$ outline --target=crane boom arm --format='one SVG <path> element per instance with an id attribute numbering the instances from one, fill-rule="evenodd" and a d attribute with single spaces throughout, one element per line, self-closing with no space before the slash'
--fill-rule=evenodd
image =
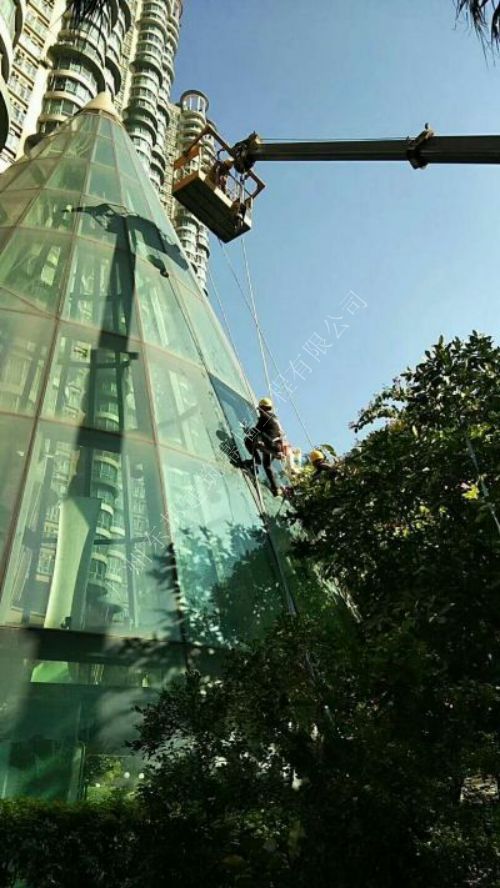
<path id="1" fill-rule="evenodd" d="M 409 161 L 414 168 L 422 168 L 431 163 L 440 164 L 500 164 L 500 135 L 437 136 L 427 127 L 416 139 L 383 139 L 379 140 L 266 142 L 254 134 L 233 146 L 231 152 L 235 160 L 235 168 L 241 172 L 247 172 L 258 161 Z"/>

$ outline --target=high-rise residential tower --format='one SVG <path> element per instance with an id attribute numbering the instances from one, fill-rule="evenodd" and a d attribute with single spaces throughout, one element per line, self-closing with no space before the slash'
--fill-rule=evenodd
<path id="1" fill-rule="evenodd" d="M 41 138 L 77 112 L 102 90 L 108 90 L 123 120 L 138 154 L 162 202 L 171 216 L 201 284 L 205 286 L 208 255 L 208 231 L 184 211 L 174 214 L 171 197 L 172 164 L 176 151 L 185 146 L 188 132 L 198 133 L 206 118 L 207 98 L 195 91 L 184 94 L 178 107 L 170 99 L 182 12 L 182 0 L 114 0 L 106 5 L 98 19 L 75 23 L 63 0 L 28 0 L 26 10 L 23 0 L 6 0 L 10 30 L 4 29 L 5 52 L 2 56 L 2 71 L 7 85 L 4 89 L 4 107 L 11 106 L 2 118 L 1 82 L 0 87 L 0 134 L 3 126 L 5 146 L 0 153 L 0 172 Z M 207 142 L 207 159 L 211 147 Z"/>

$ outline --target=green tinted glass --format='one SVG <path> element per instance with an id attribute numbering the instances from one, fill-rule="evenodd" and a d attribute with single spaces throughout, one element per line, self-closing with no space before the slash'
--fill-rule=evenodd
<path id="1" fill-rule="evenodd" d="M 243 475 L 237 472 L 223 473 L 212 465 L 196 461 L 169 451 L 163 451 L 162 462 L 165 476 L 170 519 L 182 593 L 185 604 L 188 637 L 192 642 L 216 644 L 235 643 L 264 633 L 282 606 L 281 591 L 275 571 L 271 552 L 253 499 Z"/>
<path id="2" fill-rule="evenodd" d="M 39 193 L 20 223 L 24 227 L 32 227 L 68 231 L 72 231 L 75 226 L 75 217 L 72 204 L 68 200 L 68 195 L 44 190 Z"/>
<path id="3" fill-rule="evenodd" d="M 3 553 L 8 533 L 15 511 L 22 474 L 24 470 L 29 439 L 32 428 L 32 421 L 22 418 L 16 418 L 10 415 L 5 416 L 0 413 L 0 440 L 2 444 L 0 451 L 0 473 L 2 480 L 0 487 L 0 558 Z"/>
<path id="4" fill-rule="evenodd" d="M 65 157 L 58 161 L 56 168 L 48 183 L 49 187 L 67 191 L 72 191 L 81 193 L 84 184 L 87 167 L 85 162 L 70 158 Z"/>
<path id="5" fill-rule="evenodd" d="M 180 355 L 199 361 L 199 357 L 189 328 L 185 317 L 182 312 L 170 282 L 154 264 L 136 260 L 135 273 L 136 298 L 140 308 L 143 337 L 145 341 L 161 346 Z"/>
<path id="6" fill-rule="evenodd" d="M 210 459 L 215 459 L 223 454 L 221 447 L 227 437 L 227 433 L 221 412 L 208 378 L 205 373 L 193 366 L 175 359 L 151 348 L 147 353 L 158 436 L 160 440 L 193 454 Z"/>
<path id="7" fill-rule="evenodd" d="M 64 324 L 60 330 L 43 410 L 45 416 L 55 416 L 77 425 L 109 431 L 116 434 L 135 433 L 151 438 L 151 423 L 145 385 L 143 361 L 138 344 L 128 347 L 126 340 L 97 332 L 93 333 Z"/>
<path id="8" fill-rule="evenodd" d="M 11 237 L 0 254 L 0 282 L 8 289 L 20 294 L 30 303 L 53 314 L 58 310 L 63 278 L 66 268 L 70 245 L 70 241 L 59 234 L 37 232 L 19 229 L 14 231 Z"/>
<path id="9" fill-rule="evenodd" d="M 126 636 L 157 633 L 170 638 L 178 638 L 179 630 L 175 596 L 174 570 L 160 492 L 160 485 L 153 447 L 140 442 L 124 441 L 112 435 L 41 423 L 36 441 L 22 506 L 18 521 L 11 568 L 6 580 L 1 615 L 3 623 L 23 622 L 55 629 L 61 628 Z"/>
<path id="10" fill-rule="evenodd" d="M 49 348 L 53 337 L 54 325 L 50 320 L 24 313 L 0 311 L 0 411 L 7 411 L 17 414 L 34 414 L 37 404 Z"/>
<path id="11" fill-rule="evenodd" d="M 105 166 L 97 165 L 93 163 L 90 167 L 89 177 L 85 189 L 87 193 L 96 196 L 111 203 L 117 204 L 121 204 L 121 193 L 117 175 L 114 169 Z"/>
<path id="12" fill-rule="evenodd" d="M 99 202 L 98 199 L 86 196 L 74 210 L 78 217 L 77 230 L 79 235 L 122 249 L 128 249 L 128 237 L 126 227 L 126 212 L 105 202 Z"/>
<path id="13" fill-rule="evenodd" d="M 96 141 L 93 155 L 93 159 L 96 163 L 103 164 L 107 166 L 115 167 L 115 158 L 113 145 L 110 139 L 100 138 Z"/>
<path id="14" fill-rule="evenodd" d="M 36 192 L 25 191 L 21 192 L 13 192 L 7 191 L 0 195 L 0 226 L 9 226 L 15 223 L 19 219 Z"/>
<path id="15" fill-rule="evenodd" d="M 210 372 L 219 377 L 244 396 L 247 390 L 239 367 L 233 352 L 207 299 L 196 296 L 178 281 L 174 279 L 173 286 L 193 325 L 205 361 Z"/>
<path id="16" fill-rule="evenodd" d="M 71 265 L 67 293 L 63 311 L 64 317 L 126 336 L 134 331 L 132 320 L 132 286 L 129 256 L 124 252 L 93 244 L 89 251 L 89 241 L 82 239 L 76 242 Z"/>
<path id="17" fill-rule="evenodd" d="M 12 177 L 4 187 L 7 189 L 17 189 L 22 190 L 42 187 L 50 177 L 55 167 L 57 161 L 54 159 L 42 159 L 36 161 L 23 163 L 22 168 L 18 175 Z"/>

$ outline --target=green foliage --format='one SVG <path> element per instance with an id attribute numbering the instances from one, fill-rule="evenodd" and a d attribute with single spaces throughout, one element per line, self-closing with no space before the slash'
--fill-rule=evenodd
<path id="1" fill-rule="evenodd" d="M 500 351 L 489 338 L 473 334 L 467 342 L 438 343 L 414 370 L 408 370 L 359 415 L 357 430 L 375 428 L 336 464 L 336 472 L 316 478 L 305 472 L 295 495 L 296 553 L 328 582 L 323 602 L 306 583 L 301 598 L 302 616 L 283 618 L 263 642 L 229 654 L 223 675 L 211 679 L 192 670 L 145 711 L 141 737 L 133 746 L 150 760 L 136 803 L 110 799 L 104 807 L 5 806 L 0 827 L 3 886 L 13 885 L 13 873 L 34 888 L 56 885 L 117 886 L 179 884 L 191 888 L 310 888 L 500 888 L 500 807 L 493 789 L 500 773 L 499 733 L 500 719 L 500 530 L 496 513 L 500 488 Z M 343 592 L 343 599 L 332 594 L 332 583 Z"/>
<path id="2" fill-rule="evenodd" d="M 467 342 L 439 342 L 415 370 L 409 370 L 359 415 L 358 430 L 385 420 L 337 464 L 337 473 L 314 479 L 306 473 L 296 492 L 296 516 L 305 532 L 298 545 L 302 558 L 311 560 L 322 576 L 347 591 L 358 618 L 325 614 L 314 599 L 307 618 L 285 620 L 261 647 L 231 655 L 224 678 L 211 683 L 192 673 L 182 687 L 170 689 L 147 714 L 140 747 L 154 762 L 142 796 L 160 826 L 175 816 L 197 827 L 196 860 L 201 855 L 208 885 L 327 886 L 331 888 L 358 888 L 491 886 L 500 884 L 497 804 L 461 802 L 463 782 L 477 774 L 491 780 L 499 773 L 499 535 L 495 512 L 500 480 L 499 390 L 500 352 L 488 338 L 473 334 Z"/>
<path id="3" fill-rule="evenodd" d="M 28 800 L 15 800 L 0 802 L 0 888 L 12 888 L 21 884 L 35 888 L 101 888 L 133 888 L 140 884 L 140 848 L 145 822 L 136 802 L 112 801 L 97 805 L 69 805 Z"/>

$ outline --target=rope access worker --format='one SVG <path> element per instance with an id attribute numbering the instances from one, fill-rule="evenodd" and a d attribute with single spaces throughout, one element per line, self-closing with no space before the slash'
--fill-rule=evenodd
<path id="1" fill-rule="evenodd" d="M 248 462 L 247 467 L 253 467 L 254 462 L 257 466 L 262 464 L 274 496 L 279 495 L 280 491 L 273 472 L 271 463 L 273 459 L 281 459 L 283 455 L 283 432 L 273 409 L 271 398 L 265 397 L 260 399 L 258 406 L 258 419 L 256 425 L 248 431 L 244 441 L 246 448 L 252 455 L 252 460 Z"/>
<path id="2" fill-rule="evenodd" d="M 328 462 L 322 451 L 315 449 L 309 455 L 310 462 L 312 463 L 314 470 L 314 477 L 317 478 L 330 473 L 331 475 L 336 472 L 336 466 Z"/>

